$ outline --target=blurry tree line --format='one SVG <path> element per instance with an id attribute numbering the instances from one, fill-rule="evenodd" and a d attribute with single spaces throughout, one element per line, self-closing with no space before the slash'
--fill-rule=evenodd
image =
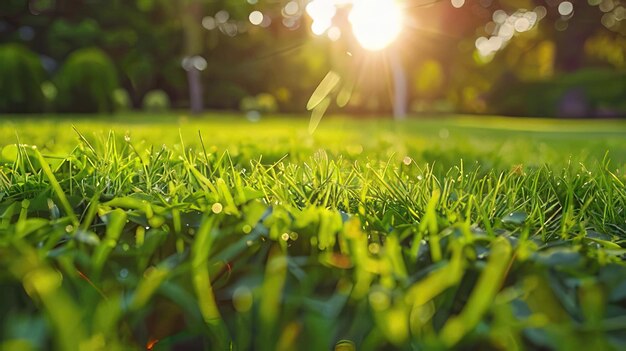
<path id="1" fill-rule="evenodd" d="M 398 55 L 408 82 L 409 110 L 416 113 L 427 112 L 497 113 L 532 116 L 622 116 L 626 114 L 626 12 L 623 0 L 594 0 L 572 1 L 573 10 L 565 14 L 562 0 L 487 0 L 469 1 L 404 0 L 407 26 L 401 36 L 389 50 L 371 54 L 358 47 L 350 34 L 345 16 L 336 15 L 343 34 L 338 41 L 310 34 L 310 20 L 303 11 L 309 0 L 296 0 L 301 14 L 294 22 L 284 22 L 284 6 L 290 1 L 238 0 L 1 0 L 0 5 L 0 112 L 108 112 L 122 109 L 141 108 L 156 111 L 171 108 L 187 108 L 198 103 L 212 109 L 238 109 L 263 112 L 302 112 L 314 89 L 329 70 L 337 71 L 352 89 L 348 106 L 328 108 L 342 112 L 385 113 L 391 110 L 393 86 L 386 56 L 391 49 Z M 499 16 L 506 13 L 508 18 L 534 12 L 535 22 L 523 31 L 512 22 L 515 32 L 508 37 L 498 37 L 506 24 Z M 254 26 L 248 18 L 255 9 L 264 12 L 263 23 Z M 480 50 L 484 43 L 498 45 L 486 54 Z"/>
<path id="2" fill-rule="evenodd" d="M 302 110 L 311 91 L 331 66 L 324 54 L 326 43 L 310 43 L 307 30 L 283 30 L 279 22 L 267 28 L 253 27 L 248 22 L 248 15 L 255 6 L 243 1 L 95 0 L 1 0 L 0 8 L 0 112 L 35 112 L 51 110 L 62 112 L 105 112 L 121 107 L 138 108 L 162 105 L 184 108 L 189 106 L 189 85 L 184 65 L 186 58 L 202 57 L 205 61 L 201 73 L 205 106 L 217 109 L 238 109 L 242 101 L 260 100 L 263 109 L 289 111 Z M 233 25 L 241 27 L 235 35 L 221 30 L 208 30 L 202 26 L 203 17 L 214 15 L 223 10 L 227 11 Z M 75 96 L 73 107 L 64 104 L 65 95 Z M 103 94 L 90 99 L 81 98 L 81 89 L 84 94 Z M 86 85 L 97 86 L 100 91 L 87 92 Z M 55 106 L 46 106 L 45 101 L 53 98 Z M 77 87 L 66 89 L 71 80 Z M 101 100 L 106 102 L 93 104 L 91 100 Z"/>

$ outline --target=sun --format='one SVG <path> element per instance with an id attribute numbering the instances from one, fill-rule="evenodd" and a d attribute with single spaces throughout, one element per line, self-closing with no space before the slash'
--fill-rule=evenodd
<path id="1" fill-rule="evenodd" d="M 352 9 L 349 15 L 349 21 L 351 22 L 354 36 L 362 47 L 368 50 L 375 51 L 382 50 L 393 42 L 397 38 L 401 31 L 403 23 L 403 12 L 396 0 L 354 0 Z"/>

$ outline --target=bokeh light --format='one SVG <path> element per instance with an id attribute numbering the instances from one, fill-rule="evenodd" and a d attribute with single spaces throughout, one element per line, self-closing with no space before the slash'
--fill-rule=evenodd
<path id="1" fill-rule="evenodd" d="M 327 34 L 330 40 L 335 41 L 339 40 L 341 37 L 341 30 L 339 27 L 335 26 L 334 26 L 329 29 Z"/>
<path id="2" fill-rule="evenodd" d="M 297 15 L 300 9 L 299 4 L 295 1 L 290 1 L 285 5 L 284 10 L 285 15 L 289 16 L 293 16 Z"/>
<path id="3" fill-rule="evenodd" d="M 559 4 L 558 9 L 559 14 L 563 16 L 569 16 L 573 11 L 573 5 L 572 3 L 568 1 L 564 1 Z"/>
<path id="4" fill-rule="evenodd" d="M 325 32 L 331 25 L 331 21 L 319 20 L 314 20 L 311 26 L 311 31 L 312 29 L 313 34 L 320 36 L 325 33 Z"/>
<path id="5" fill-rule="evenodd" d="M 259 25 L 263 22 L 264 16 L 260 11 L 255 11 L 257 10 L 253 11 L 249 14 L 249 20 L 251 24 L 255 25 Z"/>
<path id="6" fill-rule="evenodd" d="M 452 6 L 456 8 L 460 8 L 465 4 L 465 0 L 451 0 L 451 2 Z"/>
<path id="7" fill-rule="evenodd" d="M 227 11 L 223 10 L 221 10 L 215 14 L 215 18 L 216 22 L 221 24 L 225 23 L 229 20 L 230 16 L 230 15 Z"/>
<path id="8" fill-rule="evenodd" d="M 214 18 L 210 16 L 207 16 L 202 19 L 202 25 L 205 29 L 210 30 L 217 28 L 217 24 Z"/>
<path id="9" fill-rule="evenodd" d="M 186 71 L 196 70 L 200 71 L 204 71 L 208 66 L 208 63 L 204 57 L 197 55 L 195 56 L 187 57 L 183 58 L 181 65 Z"/>
<path id="10" fill-rule="evenodd" d="M 330 28 L 332 24 L 332 20 L 335 15 L 337 11 L 335 4 L 332 0 L 312 0 L 306 7 L 306 11 L 308 15 L 312 18 L 313 22 L 311 25 L 311 30 L 314 34 L 319 36 L 323 34 Z"/>
<path id="11" fill-rule="evenodd" d="M 488 22 L 485 28 L 485 32 L 491 37 L 479 37 L 475 42 L 475 46 L 478 54 L 484 61 L 489 61 L 497 51 L 503 49 L 516 34 L 527 32 L 535 28 L 539 20 L 546 16 L 546 8 L 542 6 L 538 6 L 532 12 L 525 9 L 520 9 L 510 15 L 503 10 L 499 9 L 493 12 L 492 17 L 493 22 Z"/>

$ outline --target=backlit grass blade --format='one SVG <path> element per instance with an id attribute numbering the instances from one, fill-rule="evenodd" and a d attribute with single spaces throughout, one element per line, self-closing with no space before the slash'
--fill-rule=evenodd
<path id="1" fill-rule="evenodd" d="M 511 262 L 512 250 L 510 243 L 505 237 L 498 237 L 493 241 L 489 259 L 465 306 L 459 315 L 451 318 L 447 321 L 440 333 L 440 337 L 447 347 L 451 347 L 455 345 L 470 331 L 475 328 L 488 310 L 501 287 L 507 273 L 507 270 Z"/>
<path id="2" fill-rule="evenodd" d="M 260 350 L 267 351 L 274 350 L 278 331 L 276 322 L 279 320 L 281 312 L 281 303 L 283 296 L 283 290 L 285 282 L 287 269 L 287 258 L 278 245 L 275 245 L 270 252 L 268 259 L 261 291 L 259 311 L 260 327 L 257 344 Z"/>
<path id="3" fill-rule="evenodd" d="M 54 175 L 47 162 L 40 152 L 36 148 L 33 151 L 41 165 L 41 168 L 48 179 L 53 190 L 55 194 L 59 200 L 66 214 L 71 220 L 75 227 L 79 225 L 79 221 L 62 188 Z"/>
<path id="4" fill-rule="evenodd" d="M 433 262 L 438 262 L 442 257 L 442 252 L 439 240 L 438 226 L 438 222 L 436 210 L 441 194 L 440 190 L 434 189 L 426 207 L 425 213 L 420 220 L 419 229 L 420 234 L 428 231 L 428 236 L 431 255 Z"/>
<path id="5" fill-rule="evenodd" d="M 449 287 L 459 284 L 464 272 L 465 262 L 461 245 L 455 245 L 452 252 L 452 256 L 449 262 L 441 268 L 432 272 L 424 278 L 411 286 L 408 290 L 406 296 L 407 303 L 417 306 L 421 306 L 430 301 L 440 294 Z"/>
<path id="6" fill-rule="evenodd" d="M 137 310 L 144 307 L 148 303 L 159 287 L 167 278 L 171 271 L 166 266 L 160 266 L 158 267 L 149 267 L 144 273 L 142 278 L 136 288 L 130 303 L 130 310 Z"/>
<path id="7" fill-rule="evenodd" d="M 62 287 L 63 277 L 59 271 L 53 269 L 40 260 L 37 253 L 29 248 L 21 247 L 20 259 L 15 261 L 11 268 L 12 273 L 21 279 L 25 292 L 33 299 L 41 303 L 54 333 L 51 337 L 59 350 L 80 351 L 82 346 L 87 340 L 87 335 L 83 323 L 81 310 Z"/>
<path id="8" fill-rule="evenodd" d="M 201 225 L 197 233 L 191 250 L 192 280 L 201 314 L 205 322 L 209 328 L 213 336 L 214 346 L 216 350 L 227 350 L 230 342 L 230 337 L 227 329 L 223 321 L 215 299 L 210 277 L 208 264 L 209 256 L 212 246 L 215 233 L 218 216 L 207 216 L 203 220 Z"/>
<path id="9" fill-rule="evenodd" d="M 100 273 L 110 253 L 115 247 L 125 225 L 127 216 L 123 210 L 119 209 L 115 209 L 108 214 L 108 221 L 105 236 L 102 244 L 97 247 L 92 257 L 92 261 L 96 274 Z"/>

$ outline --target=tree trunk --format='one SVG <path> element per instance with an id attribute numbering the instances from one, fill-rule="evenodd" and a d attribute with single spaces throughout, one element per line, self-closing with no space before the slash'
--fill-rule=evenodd
<path id="1" fill-rule="evenodd" d="M 192 114 L 198 114 L 202 113 L 203 109 L 203 90 L 201 77 L 201 73 L 196 67 L 192 65 L 192 67 L 187 70 L 187 75 L 190 97 L 190 106 Z"/>
<path id="2" fill-rule="evenodd" d="M 203 92 L 201 74 L 194 62 L 196 56 L 202 53 L 203 47 L 203 29 L 201 25 L 202 17 L 202 4 L 196 0 L 181 1 L 183 9 L 181 17 L 185 43 L 184 50 L 184 58 L 192 61 L 185 67 L 187 74 L 191 112 L 195 115 L 203 112 Z"/>
<path id="3" fill-rule="evenodd" d="M 391 48 L 389 52 L 390 63 L 393 77 L 394 86 L 393 111 L 394 119 L 398 120 L 402 120 L 406 118 L 407 110 L 408 90 L 406 74 L 402 62 L 401 58 L 395 48 Z"/>

